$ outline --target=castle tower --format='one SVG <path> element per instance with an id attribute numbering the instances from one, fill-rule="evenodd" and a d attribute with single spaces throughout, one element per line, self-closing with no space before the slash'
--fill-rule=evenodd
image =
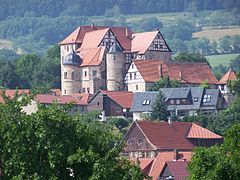
<path id="1" fill-rule="evenodd" d="M 112 91 L 116 91 L 123 90 L 124 86 L 124 79 L 125 61 L 124 62 L 125 58 L 124 53 L 123 53 L 121 48 L 115 43 L 110 47 L 109 51 L 106 56 L 106 61 L 107 79 L 107 90 Z"/>
<path id="2" fill-rule="evenodd" d="M 67 95 L 76 94 L 80 92 L 81 88 L 81 84 L 80 80 L 81 76 L 80 71 L 80 66 L 82 62 L 82 59 L 76 54 L 74 50 L 71 50 L 69 54 L 64 58 L 63 59 L 61 67 L 61 85 L 62 95 Z"/>

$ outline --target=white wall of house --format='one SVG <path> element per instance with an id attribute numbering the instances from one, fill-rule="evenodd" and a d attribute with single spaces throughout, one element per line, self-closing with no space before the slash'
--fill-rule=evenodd
<path id="1" fill-rule="evenodd" d="M 124 80 L 125 80 L 125 84 L 127 85 L 128 91 L 137 92 L 142 92 L 146 91 L 146 84 L 144 80 L 138 70 L 134 63 L 135 62 L 132 62 L 129 68 Z"/>

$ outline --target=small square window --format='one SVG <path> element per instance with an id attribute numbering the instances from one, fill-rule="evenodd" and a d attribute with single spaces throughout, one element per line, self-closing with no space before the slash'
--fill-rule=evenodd
<path id="1" fill-rule="evenodd" d="M 129 73 L 130 77 L 130 81 L 132 78 L 132 73 Z"/>
<path id="2" fill-rule="evenodd" d="M 84 75 L 86 78 L 87 74 L 87 71 L 84 71 Z"/>
<path id="3" fill-rule="evenodd" d="M 75 72 L 73 71 L 71 75 L 71 79 L 74 80 L 75 76 Z"/>
<path id="4" fill-rule="evenodd" d="M 97 105 L 100 106 L 100 102 L 97 102 Z"/>
<path id="5" fill-rule="evenodd" d="M 67 72 L 64 72 L 64 79 L 67 79 Z"/>
<path id="6" fill-rule="evenodd" d="M 85 93 L 85 88 L 82 88 L 82 93 Z"/>
<path id="7" fill-rule="evenodd" d="M 138 90 L 138 85 L 136 85 L 136 90 Z"/>
<path id="8" fill-rule="evenodd" d="M 176 101 L 176 104 L 180 104 L 180 100 L 178 98 Z"/>

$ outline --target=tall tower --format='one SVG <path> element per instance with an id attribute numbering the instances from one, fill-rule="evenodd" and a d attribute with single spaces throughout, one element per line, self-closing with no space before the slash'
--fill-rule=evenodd
<path id="1" fill-rule="evenodd" d="M 121 47 L 120 47 L 115 43 L 110 47 L 109 51 L 106 56 L 106 61 L 107 79 L 107 90 L 112 91 L 116 91 L 123 90 L 124 86 L 124 79 L 125 61 L 125 57 L 123 52 L 122 51 Z"/>
<path id="2" fill-rule="evenodd" d="M 69 54 L 64 58 L 63 59 L 61 69 L 61 85 L 62 95 L 67 95 L 76 94 L 80 92 L 81 88 L 81 83 L 80 81 L 81 77 L 80 70 L 80 66 L 82 62 L 82 59 L 76 54 L 74 50 L 71 50 Z"/>

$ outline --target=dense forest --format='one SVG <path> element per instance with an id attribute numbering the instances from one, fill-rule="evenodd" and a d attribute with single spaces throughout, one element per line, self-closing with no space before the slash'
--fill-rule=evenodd
<path id="1" fill-rule="evenodd" d="M 15 1 L 11 0 L 5 1 L 6 0 L 1 0 L 0 13 L 0 21 L 10 16 L 17 16 L 24 17 L 28 12 L 40 17 L 45 15 L 51 17 L 55 17 L 64 15 L 68 15 L 77 16 L 75 15 L 84 16 L 103 15 L 108 10 L 113 8 L 113 6 L 118 6 L 122 14 L 134 14 L 145 13 L 168 12 L 179 12 L 188 10 L 195 7 L 195 10 L 208 10 L 227 9 L 231 9 L 235 7 L 239 7 L 239 0 L 233 0 L 230 1 L 226 0 L 130 0 L 132 1 L 124 0 L 115 1 L 113 0 L 74 0 L 70 1 L 66 0 L 61 0 L 57 1 L 53 0 L 23 0 Z"/>
<path id="2" fill-rule="evenodd" d="M 183 51 L 200 51 L 206 54 L 212 54 L 218 52 L 214 49 L 207 52 L 198 49 L 192 50 L 192 45 L 199 47 L 203 44 L 207 46 L 216 47 L 216 41 L 212 46 L 209 41 L 204 40 L 192 42 L 187 42 L 192 39 L 192 33 L 201 29 L 202 26 L 231 26 L 240 24 L 239 16 L 240 8 L 240 3 L 236 0 L 229 1 L 225 0 L 144 0 L 134 0 L 130 1 L 122 0 L 116 2 L 107 0 L 89 0 L 85 1 L 81 0 L 74 0 L 70 2 L 65 0 L 58 1 L 48 0 L 37 0 L 33 1 L 29 0 L 12 2 L 12 0 L 6 1 L 0 0 L 0 39 L 8 39 L 12 41 L 16 49 L 21 48 L 23 52 L 32 53 L 36 53 L 42 55 L 45 53 L 49 46 L 57 43 L 65 37 L 77 27 L 81 25 L 89 25 L 94 22 L 97 25 L 120 26 L 125 26 L 130 28 L 134 31 L 149 31 L 160 28 L 167 41 L 174 52 Z M 144 17 L 132 20 L 127 19 L 127 15 L 150 13 L 162 13 L 165 12 L 184 12 L 184 17 L 175 18 L 175 20 L 162 20 L 161 17 Z M 210 13 L 203 13 L 203 10 L 222 10 Z"/>

